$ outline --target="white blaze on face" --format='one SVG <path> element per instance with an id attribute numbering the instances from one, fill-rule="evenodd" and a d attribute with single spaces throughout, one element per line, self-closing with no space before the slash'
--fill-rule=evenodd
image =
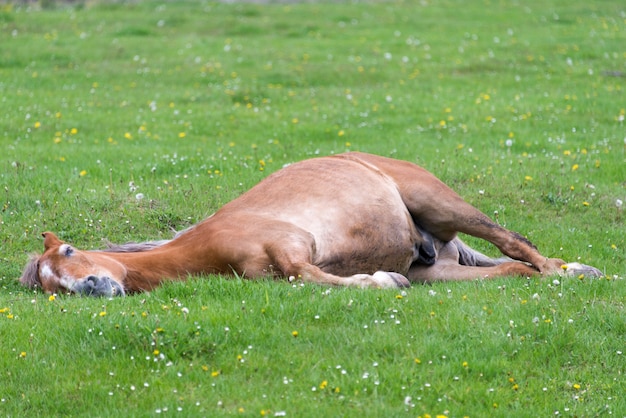
<path id="1" fill-rule="evenodd" d="M 40 267 L 39 274 L 42 281 L 46 279 L 51 279 L 55 278 L 55 275 L 52 270 L 48 264 L 48 263 L 44 262 Z"/>
<path id="2" fill-rule="evenodd" d="M 59 285 L 65 289 L 70 290 L 75 285 L 76 281 L 75 279 L 66 277 L 58 277 L 52 270 L 47 262 L 44 262 L 40 267 L 39 272 L 40 280 L 43 282 L 47 280 L 58 280 Z"/>

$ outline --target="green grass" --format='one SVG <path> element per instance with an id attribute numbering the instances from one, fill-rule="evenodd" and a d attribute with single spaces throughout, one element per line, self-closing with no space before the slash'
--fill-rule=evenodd
<path id="1" fill-rule="evenodd" d="M 0 416 L 232 415 L 341 416 L 549 416 L 626 416 L 624 372 L 626 244 L 623 210 L 615 202 L 626 200 L 625 85 L 626 8 L 618 1 L 442 2 L 325 2 L 309 4 L 225 4 L 210 2 L 88 2 L 71 6 L 58 2 L 0 4 L 0 185 L 0 341 Z M 151 293 L 113 300 L 55 297 L 22 289 L 17 281 L 29 253 L 42 250 L 41 231 L 50 230 L 83 249 L 100 248 L 105 240 L 120 242 L 163 238 L 200 220 L 288 162 L 355 149 L 414 161 L 434 172 L 476 207 L 532 240 L 545 254 L 602 268 L 609 280 L 502 280 L 417 286 L 405 291 L 364 291 L 212 277 L 168 285 Z M 477 248 L 496 255 L 490 244 L 467 238 Z"/>

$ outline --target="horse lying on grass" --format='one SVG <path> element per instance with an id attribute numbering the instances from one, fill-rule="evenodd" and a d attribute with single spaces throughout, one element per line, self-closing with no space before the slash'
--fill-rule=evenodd
<path id="1" fill-rule="evenodd" d="M 413 283 L 511 276 L 566 275 L 603 276 L 595 267 L 545 257 L 525 238 L 500 226 L 472 206 L 425 169 L 411 163 L 373 155 L 353 152 L 334 156 L 315 158 L 290 165 L 273 174 L 205 220 L 176 235 L 173 240 L 114 246 L 100 251 L 81 251 L 60 240 L 51 232 L 43 233 L 45 253 L 31 258 L 19 281 L 28 287 L 40 287 L 49 293 L 68 292 L 93 296 L 116 296 L 131 292 L 150 290 L 167 280 L 182 280 L 190 276 L 212 274 L 237 275 L 252 279 L 271 276 L 322 284 L 387 288 L 406 287 Z M 457 237 L 457 231 L 490 241 L 507 257 L 492 259 L 470 248 Z"/>

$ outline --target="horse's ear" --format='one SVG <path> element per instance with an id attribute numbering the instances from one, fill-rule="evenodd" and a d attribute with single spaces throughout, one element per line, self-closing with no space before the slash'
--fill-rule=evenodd
<path id="1" fill-rule="evenodd" d="M 50 248 L 60 246 L 62 243 L 62 241 L 58 239 L 56 235 L 51 232 L 44 232 L 42 235 L 44 239 L 44 247 L 46 251 Z"/>

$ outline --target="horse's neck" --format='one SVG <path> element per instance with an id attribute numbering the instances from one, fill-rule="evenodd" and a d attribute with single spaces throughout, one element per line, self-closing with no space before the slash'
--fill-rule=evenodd
<path id="1" fill-rule="evenodd" d="M 132 252 L 108 253 L 107 255 L 124 265 L 127 270 L 124 285 L 128 290 L 136 291 L 153 289 L 163 281 L 176 280 L 184 280 L 191 275 L 217 273 L 222 270 L 217 266 L 213 266 L 211 254 L 198 245 L 194 245 L 193 238 L 181 236 L 161 246 L 146 251 Z"/>

